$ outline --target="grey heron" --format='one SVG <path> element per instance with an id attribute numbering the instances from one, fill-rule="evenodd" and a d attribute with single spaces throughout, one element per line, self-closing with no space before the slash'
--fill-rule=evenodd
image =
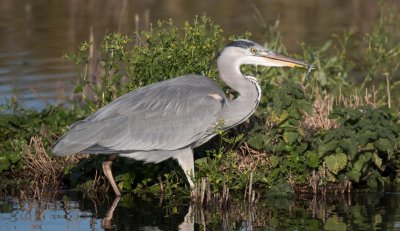
<path id="1" fill-rule="evenodd" d="M 219 86 L 208 77 L 192 74 L 185 75 L 149 85 L 128 93 L 116 99 L 85 119 L 70 126 L 70 130 L 59 139 L 53 147 L 52 153 L 62 156 L 76 153 L 99 154 L 106 154 L 111 157 L 102 163 L 104 173 L 117 196 L 121 195 L 119 188 L 116 184 L 111 170 L 112 160 L 117 156 L 127 157 L 142 161 L 157 163 L 170 158 L 176 159 L 186 175 L 188 182 L 192 188 L 194 184 L 191 178 L 194 173 L 194 166 L 193 149 L 209 140 L 216 135 L 215 128 L 219 122 L 223 120 L 223 129 L 227 129 L 242 123 L 252 115 L 260 101 L 261 91 L 258 81 L 255 77 L 244 75 L 240 69 L 241 65 L 246 64 L 276 67 L 306 67 L 310 65 L 299 60 L 273 52 L 254 42 L 242 39 L 230 42 L 217 56 L 216 60 L 220 77 L 227 85 L 239 94 L 235 99 L 229 100 Z"/>

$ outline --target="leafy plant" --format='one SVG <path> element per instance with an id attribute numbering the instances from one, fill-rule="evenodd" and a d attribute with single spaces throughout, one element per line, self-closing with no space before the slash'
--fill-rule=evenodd
<path id="1" fill-rule="evenodd" d="M 76 110 L 72 110 L 56 106 L 47 108 L 40 112 L 21 108 L 13 102 L 2 106 L 0 113 L 0 141 L 0 181 L 4 183 L 8 181 L 18 181 L 21 170 L 27 165 L 23 161 L 25 156 L 32 151 L 29 148 L 32 141 L 33 137 L 40 137 L 40 143 L 49 154 L 50 149 L 56 137 L 59 136 L 67 130 L 67 125 L 72 123 L 83 116 L 83 112 Z M 36 172 L 24 172 L 24 179 L 35 176 Z M 34 151 L 38 152 L 39 150 L 32 150 Z M 9 177 L 11 175 L 14 177 Z"/>
<path id="2" fill-rule="evenodd" d="M 308 166 L 316 168 L 318 164 L 315 153 L 310 150 L 308 138 L 305 130 L 301 123 L 302 119 L 306 113 L 311 113 L 311 104 L 300 85 L 292 82 L 287 81 L 282 84 L 282 86 L 274 91 L 272 106 L 268 112 L 268 116 L 260 124 L 250 131 L 248 141 L 250 145 L 259 150 L 273 154 L 269 158 L 272 170 L 264 176 L 264 182 L 270 185 L 272 185 L 283 180 L 289 180 L 288 177 L 293 177 L 294 182 L 299 183 L 304 183 L 308 175 Z"/>
<path id="3" fill-rule="evenodd" d="M 362 184 L 366 184 L 370 187 L 375 188 L 379 185 L 383 185 L 396 175 L 394 171 L 396 164 L 395 158 L 397 151 L 397 144 L 399 136 L 398 116 L 392 111 L 382 108 L 375 109 L 368 106 L 359 108 L 354 109 L 348 108 L 339 108 L 334 111 L 331 116 L 337 120 L 338 127 L 326 133 L 322 136 L 322 141 L 318 149 L 319 157 L 324 159 L 327 165 L 329 172 L 334 176 L 333 180 L 348 179 L 355 183 Z"/>
<path id="4" fill-rule="evenodd" d="M 80 95 L 87 105 L 94 111 L 121 95 L 146 85 L 189 73 L 196 73 L 208 76 L 215 79 L 217 75 L 216 68 L 212 66 L 214 58 L 219 50 L 219 45 L 222 39 L 222 31 L 219 26 L 214 24 L 209 17 L 196 17 L 192 23 L 187 23 L 181 28 L 177 28 L 174 24 L 172 20 L 166 21 L 159 21 L 156 25 L 152 25 L 150 29 L 132 37 L 116 33 L 109 34 L 104 39 L 99 52 L 102 60 L 102 67 L 101 76 L 96 80 L 89 81 L 90 71 L 90 62 L 96 62 L 89 53 L 91 44 L 86 41 L 82 44 L 77 54 L 71 53 L 65 56 L 78 64 L 83 63 L 85 67 L 80 74 L 81 77 L 74 90 L 75 94 Z M 93 97 L 88 97 L 91 93 Z M 138 38 L 136 41 L 134 37 Z"/>
<path id="5" fill-rule="evenodd" d="M 380 78 L 382 83 L 386 83 L 386 78 L 393 78 L 396 74 L 400 66 L 398 61 L 400 56 L 400 45 L 398 42 L 400 38 L 400 31 L 399 27 L 400 23 L 400 15 L 397 8 L 389 4 L 385 1 L 379 1 L 381 12 L 380 18 L 374 26 L 372 32 L 365 35 L 364 41 L 366 45 L 363 56 L 365 60 L 365 64 L 364 69 L 366 69 L 367 73 L 366 77 L 362 83 L 361 88 L 362 89 L 377 82 Z"/>
<path id="6" fill-rule="evenodd" d="M 325 90 L 337 94 L 346 87 L 347 90 L 349 86 L 353 86 L 354 84 L 349 76 L 351 71 L 354 67 L 354 62 L 350 60 L 348 52 L 353 32 L 351 31 L 346 31 L 339 35 L 333 35 L 333 38 L 318 48 L 312 48 L 302 43 L 303 55 L 305 60 L 309 60 L 315 65 L 316 69 L 312 73 L 308 83 L 305 83 L 311 92 L 316 89 Z M 351 94 L 353 91 L 350 91 Z"/>
<path id="7" fill-rule="evenodd" d="M 236 145 L 242 137 L 235 137 L 228 139 L 220 135 L 219 139 L 224 141 L 220 148 L 207 152 L 206 157 L 199 158 L 195 162 L 198 171 L 196 173 L 196 179 L 200 179 L 203 177 L 207 177 L 211 187 L 211 192 L 218 193 L 223 190 L 224 185 L 228 186 L 233 192 L 237 192 L 243 190 L 249 182 L 250 174 L 254 172 L 253 182 L 256 182 L 260 180 L 262 176 L 260 171 L 254 171 L 259 165 L 252 165 L 244 166 L 239 163 L 243 160 L 239 153 L 231 149 L 229 150 L 223 150 L 228 146 L 232 146 Z"/>

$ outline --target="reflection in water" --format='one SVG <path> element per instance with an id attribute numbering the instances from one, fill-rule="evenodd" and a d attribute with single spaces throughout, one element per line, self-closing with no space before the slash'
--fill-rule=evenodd
<path id="1" fill-rule="evenodd" d="M 89 35 L 92 27 L 94 38 L 94 43 L 97 47 L 99 42 L 106 33 L 117 31 L 130 34 L 134 31 L 146 29 L 151 22 L 173 18 L 180 26 L 185 21 L 192 21 L 195 15 L 207 15 L 213 18 L 217 24 L 221 25 L 226 35 L 239 34 L 249 31 L 254 34 L 253 40 L 262 42 L 261 25 L 265 22 L 272 24 L 279 18 L 283 41 L 291 52 L 298 52 L 300 48 L 299 43 L 304 42 L 314 45 L 321 45 L 329 39 L 332 33 L 340 33 L 345 29 L 352 29 L 359 35 L 370 31 L 379 11 L 375 0 L 305 0 L 301 1 L 285 0 L 218 0 L 187 1 L 179 0 L 122 0 L 118 1 L 98 0 L 72 0 L 66 1 L 32 0 L 1 0 L 0 8 L 0 100 L 11 95 L 14 88 L 16 96 L 30 107 L 42 108 L 45 102 L 51 103 L 68 99 L 77 75 L 75 68 L 71 63 L 61 58 L 63 54 L 76 49 L 80 42 L 89 40 Z M 260 12 L 263 19 L 256 13 L 255 8 Z M 400 1 L 391 1 L 399 5 Z"/>
<path id="2" fill-rule="evenodd" d="M 139 198 L 127 195 L 120 199 L 82 197 L 79 193 L 65 193 L 56 199 L 39 201 L 31 199 L 23 201 L 16 198 L 8 197 L 0 203 L 0 214 L 1 230 L 116 230 L 400 230 L 400 193 L 359 193 L 348 195 L 338 195 L 326 198 L 283 198 L 277 197 L 265 199 L 254 205 L 242 204 L 232 204 L 228 209 L 224 210 L 217 208 L 202 208 L 194 205 L 189 206 L 188 201 L 180 203 L 168 202 L 158 198 Z"/>

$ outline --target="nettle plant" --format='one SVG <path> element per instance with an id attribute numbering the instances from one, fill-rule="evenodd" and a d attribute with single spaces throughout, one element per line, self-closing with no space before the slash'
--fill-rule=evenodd
<path id="1" fill-rule="evenodd" d="M 272 101 L 272 107 L 266 108 L 267 112 L 265 112 L 266 116 L 262 123 L 258 124 L 255 128 L 250 131 L 248 141 L 251 146 L 266 153 L 271 154 L 268 158 L 269 159 L 270 171 L 265 176 L 263 180 L 266 184 L 271 186 L 276 184 L 281 181 L 281 183 L 288 182 L 298 184 L 302 184 L 306 183 L 310 168 L 317 168 L 319 163 L 316 153 L 310 150 L 311 142 L 307 139 L 308 135 L 301 122 L 306 113 L 312 113 L 312 107 L 311 102 L 305 94 L 302 87 L 297 83 L 286 81 L 280 87 L 273 92 Z"/>
<path id="2" fill-rule="evenodd" d="M 376 188 L 383 185 L 387 182 L 391 182 L 395 178 L 398 180 L 397 172 L 399 168 L 398 158 L 397 144 L 399 137 L 399 120 L 397 114 L 387 109 L 375 109 L 369 106 L 354 109 L 350 108 L 337 108 L 330 116 L 337 120 L 338 127 L 325 133 L 322 137 L 318 150 L 319 157 L 325 161 L 328 172 L 328 181 L 342 181 L 347 179 L 362 186 L 366 184 L 369 188 Z"/>

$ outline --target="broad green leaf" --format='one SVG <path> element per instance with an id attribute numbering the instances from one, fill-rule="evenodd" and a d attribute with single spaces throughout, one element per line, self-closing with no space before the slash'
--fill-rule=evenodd
<path id="1" fill-rule="evenodd" d="M 339 143 L 337 140 L 333 140 L 327 143 L 324 143 L 319 146 L 318 151 L 319 156 L 321 157 L 329 152 L 330 152 L 336 149 Z"/>
<path id="2" fill-rule="evenodd" d="M 345 168 L 347 163 L 347 156 L 343 153 L 338 153 L 336 154 L 327 156 L 326 158 L 325 156 L 325 160 L 328 170 L 336 175 L 341 170 Z"/>
<path id="3" fill-rule="evenodd" d="M 283 138 L 286 143 L 293 144 L 295 141 L 296 143 L 297 138 L 299 137 L 298 133 L 294 132 L 284 132 L 283 137 Z"/>
<path id="4" fill-rule="evenodd" d="M 277 167 L 281 160 L 281 158 L 277 156 L 272 156 L 269 158 L 272 169 L 273 168 Z"/>
<path id="5" fill-rule="evenodd" d="M 388 153 L 392 153 L 394 149 L 394 144 L 391 143 L 389 139 L 383 138 L 379 138 L 375 143 L 376 148 L 380 151 L 386 152 Z"/>
<path id="6" fill-rule="evenodd" d="M 365 163 L 369 161 L 372 157 L 372 154 L 368 152 L 360 156 L 353 166 L 353 167 L 348 174 L 348 177 L 358 183 L 362 173 L 362 169 L 363 169 Z"/>
<path id="7" fill-rule="evenodd" d="M 300 153 L 304 153 L 307 149 L 308 147 L 308 143 L 305 142 L 303 143 L 299 146 L 297 151 Z"/>
<path id="8" fill-rule="evenodd" d="M 357 146 L 357 142 L 352 139 L 348 138 L 344 138 L 346 139 L 342 139 L 340 143 L 339 143 L 342 148 L 345 152 L 346 153 L 350 156 L 352 156 L 352 157 L 356 155 L 358 144 Z"/>
<path id="9" fill-rule="evenodd" d="M 312 151 L 308 151 L 304 154 L 306 159 L 306 163 L 309 167 L 313 168 L 317 168 L 319 165 L 319 160 L 318 155 L 314 152 Z"/>
<path id="10" fill-rule="evenodd" d="M 286 111 L 283 111 L 279 117 L 278 121 L 276 122 L 279 124 L 280 124 L 284 121 L 289 117 L 289 112 L 285 110 Z"/>
<path id="11" fill-rule="evenodd" d="M 248 142 L 250 145 L 251 146 L 259 150 L 263 149 L 264 143 L 264 136 L 261 134 L 259 133 L 253 136 L 249 137 Z"/>
<path id="12" fill-rule="evenodd" d="M 369 142 L 373 141 L 377 139 L 377 134 L 374 132 L 370 130 L 366 130 L 359 135 L 360 145 L 364 146 L 365 145 Z"/>

